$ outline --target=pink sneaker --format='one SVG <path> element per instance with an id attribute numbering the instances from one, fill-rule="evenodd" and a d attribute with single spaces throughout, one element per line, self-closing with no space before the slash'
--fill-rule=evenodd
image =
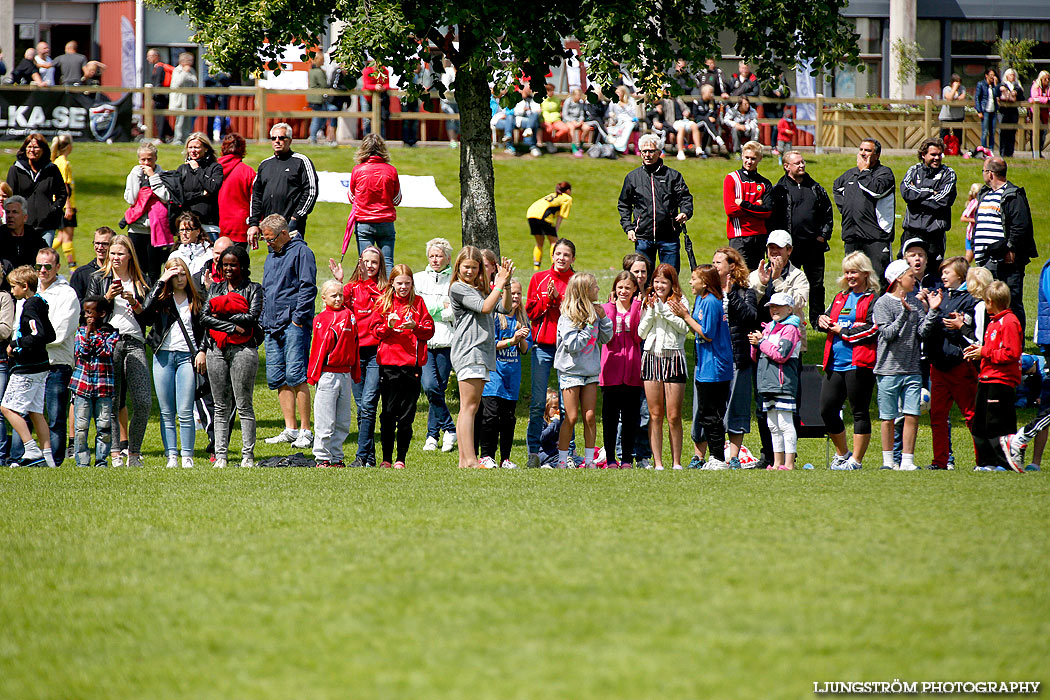
<path id="1" fill-rule="evenodd" d="M 779 470 L 792 470 L 793 468 L 789 466 L 785 465 L 782 465 L 776 468 Z"/>
<path id="2" fill-rule="evenodd" d="M 393 465 L 393 469 L 404 469 L 405 467 L 405 462 L 401 461 L 396 461 Z"/>

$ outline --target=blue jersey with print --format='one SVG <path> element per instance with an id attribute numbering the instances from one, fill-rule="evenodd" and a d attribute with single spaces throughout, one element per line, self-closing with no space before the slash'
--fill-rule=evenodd
<path id="1" fill-rule="evenodd" d="M 519 395 L 521 379 L 521 354 L 516 343 L 505 348 L 497 349 L 496 354 L 496 370 L 490 373 L 489 379 L 483 388 L 483 396 L 517 400 Z M 512 337 L 519 327 L 518 321 L 515 317 L 497 314 L 495 321 L 495 340 L 496 344 Z M 531 336 L 525 340 L 531 346 Z M 503 327 L 503 319 L 507 322 L 506 328 Z"/>
<path id="2" fill-rule="evenodd" d="M 852 357 L 853 353 L 852 346 L 844 342 L 839 335 L 834 335 L 832 341 L 832 371 L 848 371 L 854 369 Z M 857 306 L 863 295 L 851 292 L 848 296 L 840 312 L 837 322 L 844 329 L 849 328 L 857 321 L 856 314 Z"/>
<path id="3" fill-rule="evenodd" d="M 696 360 L 695 381 L 705 383 L 728 381 L 732 379 L 734 363 L 727 315 L 722 302 L 713 293 L 696 299 L 694 303 L 693 317 L 700 325 L 707 341 L 702 341 L 698 335 L 695 344 Z"/>

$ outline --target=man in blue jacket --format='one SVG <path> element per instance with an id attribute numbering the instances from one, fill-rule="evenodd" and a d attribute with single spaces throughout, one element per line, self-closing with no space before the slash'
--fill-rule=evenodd
<path id="1" fill-rule="evenodd" d="M 985 79 L 977 84 L 975 94 L 975 108 L 981 118 L 982 140 L 982 146 L 986 148 L 991 152 L 994 148 L 995 138 L 995 122 L 998 110 L 998 101 L 999 93 L 997 71 L 993 68 L 988 68 L 985 73 Z"/>
<path id="2" fill-rule="evenodd" d="M 260 224 L 260 234 L 269 247 L 263 274 L 264 304 L 261 322 L 265 335 L 267 384 L 271 390 L 277 390 L 285 428 L 277 435 L 266 439 L 267 444 L 290 443 L 298 449 L 312 448 L 313 436 L 310 426 L 310 394 L 307 375 L 316 293 L 316 264 L 314 254 L 300 236 L 291 238 L 287 220 L 279 214 L 270 214 Z M 299 412 L 298 428 L 296 421 L 296 407 Z"/>

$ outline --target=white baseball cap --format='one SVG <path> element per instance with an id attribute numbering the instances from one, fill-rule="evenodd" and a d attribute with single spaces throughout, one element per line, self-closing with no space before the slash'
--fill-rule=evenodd
<path id="1" fill-rule="evenodd" d="M 792 239 L 790 234 L 786 230 L 778 229 L 769 233 L 767 239 L 767 245 L 772 244 L 781 247 L 788 247 L 792 246 Z"/>
<path id="2" fill-rule="evenodd" d="M 775 305 L 793 307 L 794 305 L 794 300 L 792 296 L 785 292 L 778 292 L 771 295 L 770 300 L 765 305 L 766 307 Z"/>
<path id="3" fill-rule="evenodd" d="M 911 269 L 910 264 L 904 260 L 899 259 L 891 262 L 886 268 L 884 272 L 885 279 L 888 285 L 891 285 L 906 272 Z"/>

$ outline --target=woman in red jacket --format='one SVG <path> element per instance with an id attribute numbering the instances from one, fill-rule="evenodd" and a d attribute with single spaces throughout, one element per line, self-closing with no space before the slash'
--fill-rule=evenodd
<path id="1" fill-rule="evenodd" d="M 225 236 L 244 247 L 247 243 L 247 223 L 251 194 L 256 172 L 243 161 L 246 153 L 246 141 L 239 133 L 229 133 L 224 138 L 221 145 L 221 155 L 218 160 L 223 172 L 223 180 L 218 194 L 220 235 Z"/>
<path id="2" fill-rule="evenodd" d="M 871 438 L 870 404 L 875 382 L 873 371 L 876 359 L 877 329 L 873 321 L 873 308 L 881 287 L 869 258 L 861 252 L 853 252 L 845 257 L 842 264 L 843 275 L 838 280 L 842 290 L 837 294 L 827 312 L 818 318 L 818 327 L 827 334 L 823 363 L 825 375 L 820 398 L 821 414 L 836 452 L 830 466 L 834 470 L 859 470 Z M 847 397 L 850 402 L 853 415 L 853 451 L 848 452 L 841 412 Z"/>
<path id="3" fill-rule="evenodd" d="M 540 437 L 544 426 L 544 415 L 548 382 L 553 366 L 558 323 L 561 314 L 560 307 L 569 281 L 575 273 L 572 268 L 575 258 L 575 245 L 568 238 L 558 238 L 552 250 L 552 267 L 547 271 L 534 275 L 530 281 L 526 303 L 526 313 L 532 326 L 535 346 L 532 356 L 531 375 L 532 379 L 528 428 L 527 433 L 528 467 L 539 467 Z"/>
<path id="4" fill-rule="evenodd" d="M 343 289 L 345 303 L 352 308 L 359 331 L 359 347 L 360 379 L 354 381 L 352 390 L 358 409 L 358 446 L 355 459 L 351 467 L 374 467 L 376 463 L 374 443 L 374 433 L 379 397 L 379 384 L 380 378 L 377 356 L 379 341 L 373 332 L 371 323 L 375 305 L 382 292 L 387 286 L 387 274 L 384 259 L 380 250 L 371 245 L 362 252 L 355 270 Z M 336 280 L 342 282 L 344 277 L 342 265 L 329 258 L 329 267 Z"/>
<path id="5" fill-rule="evenodd" d="M 392 269 L 394 256 L 396 208 L 402 200 L 397 170 L 391 164 L 386 144 L 382 137 L 373 132 L 364 137 L 355 157 L 356 165 L 351 173 L 348 196 L 353 207 L 351 215 L 354 221 L 359 251 L 363 252 L 366 247 L 373 245 L 381 249 L 388 269 Z"/>
<path id="6" fill-rule="evenodd" d="M 434 323 L 422 298 L 415 295 L 412 269 L 408 265 L 400 264 L 393 267 L 390 283 L 380 296 L 371 319 L 371 329 L 379 340 L 378 359 L 380 374 L 380 391 L 383 407 L 380 417 L 381 439 L 383 455 L 382 467 L 400 469 L 405 467 L 404 461 L 412 439 L 412 427 L 421 386 L 421 374 L 427 351 L 426 341 L 434 335 Z M 391 464 L 396 437 L 396 460 Z"/>

